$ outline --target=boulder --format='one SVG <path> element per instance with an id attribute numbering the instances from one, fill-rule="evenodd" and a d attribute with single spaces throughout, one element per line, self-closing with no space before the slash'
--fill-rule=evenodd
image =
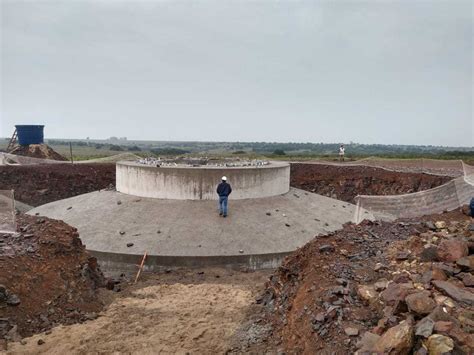
<path id="1" fill-rule="evenodd" d="M 8 292 L 5 286 L 1 284 L 0 285 L 0 305 L 2 302 L 6 302 L 8 298 Z"/>
<path id="2" fill-rule="evenodd" d="M 433 328 L 434 330 L 435 323 L 431 318 L 427 317 L 425 317 L 417 323 L 415 331 L 415 335 L 420 337 L 427 338 L 433 333 Z"/>
<path id="3" fill-rule="evenodd" d="M 358 354 L 364 354 L 367 352 L 371 352 L 374 347 L 374 346 L 380 338 L 380 336 L 376 334 L 369 332 L 365 332 L 361 338 L 357 343 L 356 345 L 359 350 Z"/>
<path id="4" fill-rule="evenodd" d="M 351 336 L 357 336 L 359 334 L 359 330 L 357 328 L 351 327 L 346 327 L 344 330 L 346 335 Z"/>
<path id="5" fill-rule="evenodd" d="M 330 253 L 335 251 L 335 247 L 331 245 L 321 245 L 323 246 L 319 247 L 319 252 L 322 253 Z"/>
<path id="6" fill-rule="evenodd" d="M 365 302 L 370 304 L 378 300 L 378 294 L 375 289 L 374 286 L 368 285 L 358 285 L 357 290 L 357 294 L 361 300 Z"/>
<path id="7" fill-rule="evenodd" d="M 429 270 L 423 273 L 421 281 L 424 283 L 428 284 L 429 283 L 433 280 L 447 280 L 447 276 L 443 270 L 437 267 L 433 267 L 432 270 Z"/>
<path id="8" fill-rule="evenodd" d="M 12 306 L 18 306 L 21 302 L 19 297 L 15 294 L 9 294 L 7 300 L 7 305 Z"/>
<path id="9" fill-rule="evenodd" d="M 441 242 L 438 247 L 437 251 L 438 259 L 442 261 L 451 262 L 455 262 L 459 259 L 467 256 L 469 252 L 467 242 L 460 239 L 449 239 Z"/>
<path id="10" fill-rule="evenodd" d="M 424 223 L 426 227 L 433 231 L 437 230 L 436 229 L 436 228 L 435 224 L 431 221 L 428 221 Z"/>
<path id="11" fill-rule="evenodd" d="M 398 325 L 391 328 L 386 331 L 375 344 L 373 348 L 374 352 L 394 355 L 399 354 L 409 354 L 413 346 L 414 340 L 414 332 L 412 324 L 410 320 L 405 320 L 398 324 Z"/>
<path id="12" fill-rule="evenodd" d="M 374 287 L 376 291 L 381 291 L 387 288 L 389 281 L 385 279 L 379 279 L 376 283 L 375 281 Z"/>
<path id="13" fill-rule="evenodd" d="M 463 273 L 459 275 L 461 279 L 461 280 L 466 287 L 474 287 L 474 275 L 470 273 Z"/>
<path id="14" fill-rule="evenodd" d="M 413 288 L 412 284 L 406 283 L 390 283 L 385 290 L 381 293 L 381 297 L 387 304 L 392 305 L 396 303 L 397 301 L 404 300 L 407 295 L 409 290 Z"/>
<path id="15" fill-rule="evenodd" d="M 449 332 L 453 327 L 453 322 L 449 321 L 437 321 L 436 323 L 435 321 L 434 328 L 435 332 L 440 333 L 449 333 Z"/>
<path id="16" fill-rule="evenodd" d="M 430 313 L 436 306 L 436 302 L 430 297 L 431 293 L 428 291 L 423 291 L 408 295 L 405 300 L 410 311 L 422 316 Z"/>
<path id="17" fill-rule="evenodd" d="M 434 334 L 429 337 L 426 344 L 430 355 L 438 355 L 445 354 L 451 352 L 454 348 L 454 340 L 446 336 L 438 334 Z"/>
<path id="18" fill-rule="evenodd" d="M 455 300 L 466 304 L 474 307 L 474 293 L 473 293 L 467 289 L 462 289 L 447 281 L 433 281 L 432 283 L 437 289 L 446 294 Z"/>
<path id="19" fill-rule="evenodd" d="M 432 320 L 436 322 L 439 321 L 454 321 L 455 319 L 451 316 L 446 307 L 441 306 L 437 306 L 429 315 L 429 316 Z"/>
<path id="20" fill-rule="evenodd" d="M 421 261 L 426 262 L 435 261 L 438 259 L 437 248 L 436 246 L 430 246 L 426 248 L 420 253 L 420 257 Z"/>
<path id="21" fill-rule="evenodd" d="M 447 263 L 438 263 L 434 265 L 435 267 L 439 268 L 444 271 L 447 276 L 453 276 L 461 271 L 459 268 L 455 267 L 451 264 L 451 265 Z"/>
<path id="22" fill-rule="evenodd" d="M 470 255 L 470 256 L 463 257 L 457 260 L 456 263 L 459 268 L 464 271 L 471 272 L 469 271 L 474 271 L 474 255 Z"/>

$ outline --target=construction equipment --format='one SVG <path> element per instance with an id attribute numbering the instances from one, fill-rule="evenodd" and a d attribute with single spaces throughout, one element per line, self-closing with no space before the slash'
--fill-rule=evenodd
<path id="1" fill-rule="evenodd" d="M 17 143 L 17 136 L 18 138 L 17 130 L 15 129 L 13 134 L 6 149 L 7 153 L 9 153 L 16 147 Z"/>

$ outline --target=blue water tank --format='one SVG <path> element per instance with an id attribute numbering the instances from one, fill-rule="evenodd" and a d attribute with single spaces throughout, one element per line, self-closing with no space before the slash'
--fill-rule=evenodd
<path id="1" fill-rule="evenodd" d="M 32 144 L 44 144 L 44 125 L 15 125 L 18 137 L 18 143 L 22 146 L 26 146 Z"/>

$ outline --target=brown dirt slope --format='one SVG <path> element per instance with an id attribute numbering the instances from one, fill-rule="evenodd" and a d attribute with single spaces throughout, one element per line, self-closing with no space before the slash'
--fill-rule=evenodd
<path id="1" fill-rule="evenodd" d="M 73 323 L 93 317 L 102 307 L 97 297 L 97 288 L 104 285 L 105 281 L 97 265 L 96 259 L 89 255 L 82 244 L 76 229 L 60 221 L 23 215 L 18 215 L 20 232 L 16 234 L 0 234 L 0 339 L 5 337 L 14 338 L 19 335 L 24 336 L 48 329 L 59 323 Z"/>
<path id="2" fill-rule="evenodd" d="M 361 225 L 347 224 L 344 229 L 328 235 L 318 237 L 288 257 L 267 283 L 267 290 L 258 301 L 265 305 L 265 323 L 273 326 L 273 334 L 254 347 L 254 351 L 278 350 L 301 354 L 328 353 L 352 353 L 358 349 L 363 353 L 389 353 L 406 354 L 429 348 L 431 353 L 437 353 L 434 348 L 442 342 L 456 353 L 473 353 L 474 349 L 474 293 L 473 266 L 474 228 L 469 217 L 458 210 L 449 213 L 425 217 L 424 221 L 406 220 L 392 223 L 364 221 Z"/>
<path id="3" fill-rule="evenodd" d="M 37 206 L 54 201 L 106 188 L 115 185 L 115 164 L 51 164 L 49 165 L 9 166 L 0 166 L 0 190 L 6 190 L 15 189 L 15 199 L 32 206 Z"/>
<path id="4" fill-rule="evenodd" d="M 19 146 L 9 153 L 13 154 L 28 157 L 34 158 L 54 160 L 61 161 L 67 161 L 67 159 L 52 149 L 52 148 L 45 144 L 33 144 L 28 146 Z"/>
<path id="5" fill-rule="evenodd" d="M 354 167 L 334 166 L 315 164 L 303 164 L 295 163 L 291 165 L 291 186 L 326 196 L 349 202 L 354 203 L 354 198 L 358 195 L 393 195 L 409 193 L 430 189 L 443 184 L 451 180 L 450 177 L 416 173 L 407 173 L 393 172 L 378 168 L 357 166 Z"/>

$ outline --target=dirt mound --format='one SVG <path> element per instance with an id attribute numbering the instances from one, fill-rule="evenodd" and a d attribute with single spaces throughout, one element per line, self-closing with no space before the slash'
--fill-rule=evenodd
<path id="1" fill-rule="evenodd" d="M 474 231 L 470 219 L 459 211 L 424 218 L 424 222 L 416 220 L 406 220 L 393 223 L 363 221 L 361 225 L 348 224 L 341 231 L 318 237 L 288 257 L 267 283 L 267 290 L 258 301 L 265 305 L 265 323 L 273 325 L 273 335 L 256 346 L 256 350 L 278 349 L 295 353 L 317 353 L 323 350 L 329 353 L 352 353 L 358 349 L 363 353 L 410 353 L 424 347 L 435 353 L 434 348 L 442 345 L 463 353 L 473 353 L 474 347 L 472 332 L 474 322 L 473 255 Z"/>
<path id="2" fill-rule="evenodd" d="M 388 171 L 383 169 L 377 168 L 357 166 L 335 166 L 315 164 L 301 164 L 295 163 L 291 165 L 291 186 L 326 196 L 349 202 L 354 203 L 354 198 L 358 195 L 396 195 L 416 192 L 430 189 L 443 184 L 453 179 L 445 176 L 439 176 L 417 173 L 404 173 Z"/>
<path id="3" fill-rule="evenodd" d="M 115 164 L 82 164 L 78 165 L 68 164 L 50 164 L 48 165 L 10 166 L 0 166 L 0 190 L 4 190 L 15 189 L 15 199 L 32 206 L 37 206 L 54 201 L 110 187 L 115 185 Z"/>
<path id="4" fill-rule="evenodd" d="M 52 149 L 52 148 L 45 144 L 32 144 L 28 146 L 19 146 L 9 153 L 16 155 L 24 156 L 34 158 L 54 160 L 61 161 L 69 161 L 67 159 Z"/>
<path id="5" fill-rule="evenodd" d="M 23 215 L 18 215 L 20 232 L 16 234 L 0 234 L 0 338 L 14 340 L 21 336 L 27 336 L 37 332 L 46 330 L 59 323 L 68 324 L 93 318 L 103 305 L 97 299 L 97 289 L 105 284 L 105 280 L 97 265 L 96 259 L 89 255 L 82 244 L 76 229 L 60 221 Z"/>

